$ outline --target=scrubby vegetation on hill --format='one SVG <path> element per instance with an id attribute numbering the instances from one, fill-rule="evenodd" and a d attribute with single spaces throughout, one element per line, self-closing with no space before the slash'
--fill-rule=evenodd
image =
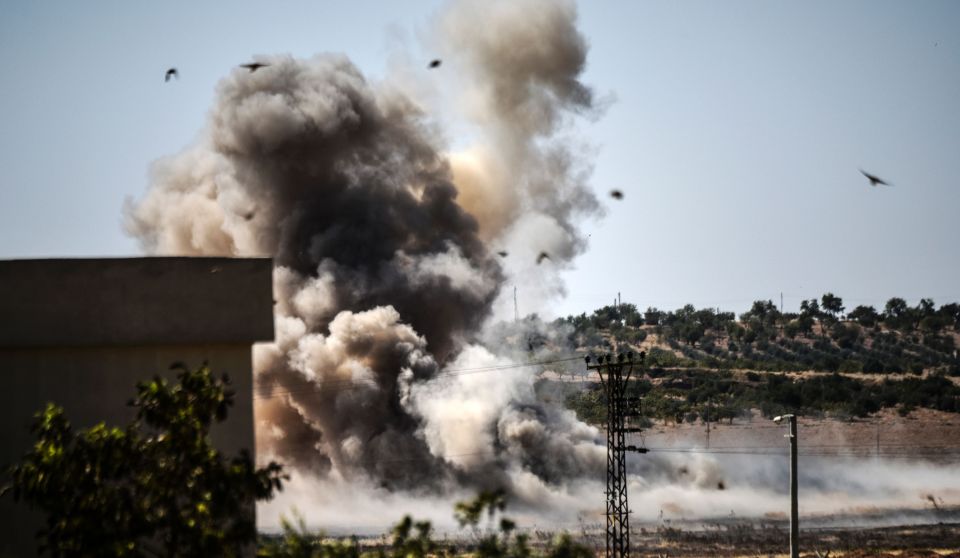
<path id="1" fill-rule="evenodd" d="M 903 299 L 891 298 L 881 313 L 869 306 L 858 306 L 844 316 L 842 298 L 827 292 L 820 300 L 802 301 L 800 313 L 781 313 L 771 301 L 757 301 L 737 319 L 734 313 L 685 306 L 673 312 L 650 308 L 641 314 L 633 304 L 606 306 L 593 312 L 560 319 L 559 323 L 571 326 L 569 339 L 575 346 L 610 350 L 617 346 L 639 347 L 643 344 L 666 347 L 655 364 L 672 367 L 726 368 L 777 371 L 811 370 L 834 372 L 897 373 L 936 370 L 960 376 L 956 350 L 960 323 L 960 304 L 950 303 L 936 308 L 932 300 L 924 299 L 915 307 L 909 307 Z"/>
<path id="2" fill-rule="evenodd" d="M 766 417 L 791 412 L 803 415 L 843 418 L 866 417 L 885 408 L 897 408 L 902 415 L 916 408 L 927 408 L 950 412 L 960 412 L 960 388 L 942 375 L 936 374 L 921 378 L 910 377 L 897 380 L 887 378 L 877 382 L 865 381 L 837 373 L 815 375 L 805 378 L 795 378 L 779 373 L 758 374 L 696 369 L 668 370 L 653 367 L 645 377 L 632 382 L 630 396 L 641 396 L 643 400 L 643 416 L 667 422 L 723 421 L 750 416 L 751 410 L 757 409 Z M 570 393 L 566 400 L 567 406 L 575 410 L 582 420 L 598 424 L 605 418 L 606 399 L 602 387 L 597 383 L 587 389 Z"/>
<path id="3" fill-rule="evenodd" d="M 669 422 L 731 420 L 758 410 L 767 417 L 785 412 L 837 417 L 864 417 L 890 407 L 905 415 L 917 407 L 960 413 L 960 387 L 947 376 L 960 376 L 957 342 L 960 329 L 960 305 L 953 303 L 936 307 L 931 299 L 923 299 L 913 308 L 900 298 L 891 298 L 880 312 L 869 306 L 858 306 L 845 315 L 842 298 L 828 292 L 819 299 L 804 300 L 798 313 L 783 313 L 770 301 L 757 301 L 742 315 L 687 305 L 673 312 L 650 308 L 641 313 L 633 304 L 606 306 L 588 314 L 558 319 L 556 325 L 566 327 L 569 343 L 585 351 L 646 350 L 646 376 L 632 383 L 631 389 L 644 398 L 644 416 Z M 605 412 L 604 393 L 599 385 L 569 395 L 566 403 L 588 422 L 601 422 Z"/>

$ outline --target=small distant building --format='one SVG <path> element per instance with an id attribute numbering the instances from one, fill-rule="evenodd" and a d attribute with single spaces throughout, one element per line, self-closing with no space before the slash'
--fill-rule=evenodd
<path id="1" fill-rule="evenodd" d="M 105 421 L 109 425 L 124 425 L 134 417 L 134 410 L 126 404 L 136 393 L 135 383 L 159 375 L 174 379 L 170 364 L 179 361 L 194 369 L 206 361 L 216 374 L 228 373 L 236 396 L 227 421 L 214 427 L 213 442 L 230 455 L 244 448 L 254 452 L 252 343 L 273 340 L 272 261 L 268 259 L 158 257 L 154 258 L 15 260 L 0 263 L 0 468 L 18 461 L 34 441 L 29 431 L 33 415 L 50 401 L 62 406 L 75 429 Z M 34 533 L 42 526 L 42 516 L 7 496 L 0 498 L 0 558 L 37 555 Z"/>

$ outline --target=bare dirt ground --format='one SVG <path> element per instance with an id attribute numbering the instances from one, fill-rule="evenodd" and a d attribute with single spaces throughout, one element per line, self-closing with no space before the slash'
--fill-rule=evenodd
<path id="1" fill-rule="evenodd" d="M 668 525 L 631 524 L 631 555 L 638 557 L 651 558 L 732 557 L 787 557 L 789 553 L 789 522 L 784 519 L 767 519 L 725 518 L 707 521 L 674 522 Z M 939 509 L 932 523 L 881 527 L 830 527 L 801 520 L 800 541 L 800 555 L 807 558 L 911 557 L 960 557 L 960 506 Z M 598 524 L 576 533 L 578 541 L 594 550 L 597 556 L 604 556 L 605 532 Z M 929 515 L 921 511 L 900 510 L 907 522 Z M 533 543 L 543 545 L 550 539 L 546 533 L 530 533 Z M 821 518 L 823 522 L 849 522 L 852 516 Z M 858 518 L 869 522 L 869 513 Z M 874 512 L 881 515 L 889 512 Z"/>
<path id="2" fill-rule="evenodd" d="M 915 507 L 904 509 L 870 509 L 839 515 L 801 517 L 802 555 L 841 557 L 879 556 L 883 557 L 944 556 L 960 557 L 960 507 L 956 501 L 960 492 L 960 480 L 958 476 L 955 490 L 944 492 L 927 502 L 918 496 Z M 891 410 L 869 419 L 847 421 L 800 418 L 798 429 L 800 455 L 834 455 L 954 464 L 960 460 L 960 415 L 920 409 L 903 418 Z M 724 556 L 786 556 L 789 526 L 784 515 L 764 518 L 738 518 L 645 525 L 637 522 L 632 540 L 635 556 L 651 557 Z M 786 427 L 754 414 L 752 419 L 710 425 L 709 439 L 704 423 L 657 424 L 645 431 L 642 440 L 647 448 L 695 447 L 711 449 L 718 452 L 747 450 L 787 452 Z M 591 545 L 603 550 L 603 531 L 585 534 Z"/>
<path id="3" fill-rule="evenodd" d="M 649 527 L 631 528 L 631 556 L 642 558 L 689 558 L 712 557 L 737 558 L 758 557 L 789 558 L 789 525 L 784 521 L 757 522 L 738 520 L 697 526 Z M 805 558 L 859 558 L 863 557 L 898 558 L 960 558 L 960 521 L 928 525 L 861 529 L 816 528 L 801 530 L 800 555 Z M 605 534 L 602 529 L 593 528 L 573 534 L 578 542 L 586 546 L 598 557 L 605 556 Z M 526 531 L 530 546 L 542 553 L 556 536 L 556 531 Z M 452 544 L 467 556 L 475 556 L 477 540 L 469 537 L 444 539 L 444 544 Z M 367 552 L 390 551 L 387 537 L 359 539 L 363 550 Z M 960 518 L 960 510 L 953 510 L 954 517 Z"/>
<path id="4" fill-rule="evenodd" d="M 940 557 L 960 557 L 960 523 L 945 523 L 944 524 L 889 528 L 859 529 L 826 529 L 804 530 L 801 534 L 801 556 L 808 557 Z M 784 524 L 733 524 L 718 526 L 714 529 L 690 531 L 674 528 L 641 531 L 632 539 L 633 555 L 643 557 L 686 557 L 719 556 L 729 557 L 788 556 L 789 544 L 788 526 Z"/>

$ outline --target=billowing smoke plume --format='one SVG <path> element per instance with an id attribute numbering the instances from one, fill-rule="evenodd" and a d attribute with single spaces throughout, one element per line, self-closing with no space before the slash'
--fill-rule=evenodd
<path id="1" fill-rule="evenodd" d="M 201 141 L 184 152 L 156 163 L 147 195 L 127 209 L 128 228 L 151 254 L 268 255 L 275 258 L 276 342 L 255 348 L 259 451 L 290 464 L 301 475 L 335 478 L 392 489 L 440 491 L 466 487 L 506 487 L 530 502 L 575 477 L 602 475 L 604 454 L 597 430 L 579 423 L 569 411 L 542 405 L 536 398 L 529 370 L 455 377 L 442 370 L 509 363 L 508 355 L 481 347 L 480 333 L 506 280 L 526 281 L 545 298 L 561 291 L 556 271 L 586 247 L 576 220 L 597 213 L 599 205 L 585 182 L 589 169 L 561 133 L 573 115 L 596 113 L 592 91 L 578 80 L 586 61 L 586 42 L 576 29 L 574 4 L 561 1 L 490 2 L 458 1 L 437 16 L 435 39 L 445 61 L 441 71 L 456 74 L 457 100 L 470 127 L 471 146 L 453 154 L 443 140 L 444 128 L 400 81 L 371 82 L 344 56 L 324 54 L 305 60 L 284 56 L 261 57 L 269 65 L 254 73 L 238 69 L 222 80 Z"/>
<path id="2" fill-rule="evenodd" d="M 530 369 L 501 367 L 517 361 L 504 337 L 549 337 L 551 332 L 518 324 L 486 328 L 489 319 L 512 302 L 512 285 L 520 285 L 527 313 L 533 300 L 547 300 L 563 292 L 557 272 L 586 247 L 576 223 L 600 210 L 586 183 L 590 168 L 566 133 L 574 117 L 599 112 L 593 92 L 579 80 L 586 61 L 586 43 L 576 28 L 575 6 L 569 1 L 462 0 L 437 15 L 431 45 L 445 60 L 439 71 L 405 68 L 401 79 L 369 80 L 343 55 L 320 55 L 306 60 L 283 56 L 261 57 L 270 64 L 254 73 L 238 69 L 222 80 L 207 124 L 197 145 L 155 164 L 147 194 L 127 208 L 127 227 L 151 254 L 271 256 L 275 259 L 276 341 L 255 348 L 257 439 L 261 459 L 278 458 L 289 466 L 298 488 L 285 491 L 271 512 L 285 512 L 292 503 L 308 511 L 310 520 L 330 528 L 380 527 L 400 516 L 394 505 L 436 520 L 449 517 L 449 501 L 470 495 L 477 488 L 505 487 L 515 496 L 513 513 L 533 512 L 557 525 L 571 521 L 602 522 L 605 447 L 602 434 L 537 394 Z M 637 520 L 781 511 L 786 487 L 784 466 L 759 459 L 652 454 L 631 462 L 630 486 Z M 957 468 L 917 466 L 910 475 L 897 465 L 875 463 L 864 481 L 862 464 L 807 467 L 805 511 L 829 510 L 840 494 L 843 507 L 921 502 L 932 485 L 945 498 Z M 429 100 L 452 95 L 463 114 L 467 138 L 456 138 L 457 152 L 447 143 L 448 123 L 435 120 Z M 916 480 L 890 489 L 867 481 L 893 478 Z M 354 504 L 349 511 L 331 504 L 348 499 Z M 523 342 L 519 352 L 536 351 L 535 343 Z"/>

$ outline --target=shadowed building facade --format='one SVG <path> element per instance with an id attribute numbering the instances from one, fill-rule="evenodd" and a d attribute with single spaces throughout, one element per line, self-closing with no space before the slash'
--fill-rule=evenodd
<path id="1" fill-rule="evenodd" d="M 165 258 L 20 260 L 0 261 L 0 421 L 0 468 L 17 462 L 34 441 L 29 430 L 34 414 L 50 401 L 63 407 L 75 430 L 103 421 L 110 425 L 126 425 L 136 412 L 126 404 L 136 393 L 135 383 L 157 375 L 174 379 L 177 373 L 168 369 L 173 362 L 182 362 L 192 369 L 207 361 L 214 374 L 228 373 L 236 397 L 227 420 L 213 427 L 212 438 L 217 447 L 231 456 L 241 449 L 254 450 L 252 343 L 273 340 L 272 261 L 266 259 L 197 258 Z M 8 496 L 0 497 L 0 558 L 37 555 L 34 534 L 42 525 L 42 516 Z"/>

